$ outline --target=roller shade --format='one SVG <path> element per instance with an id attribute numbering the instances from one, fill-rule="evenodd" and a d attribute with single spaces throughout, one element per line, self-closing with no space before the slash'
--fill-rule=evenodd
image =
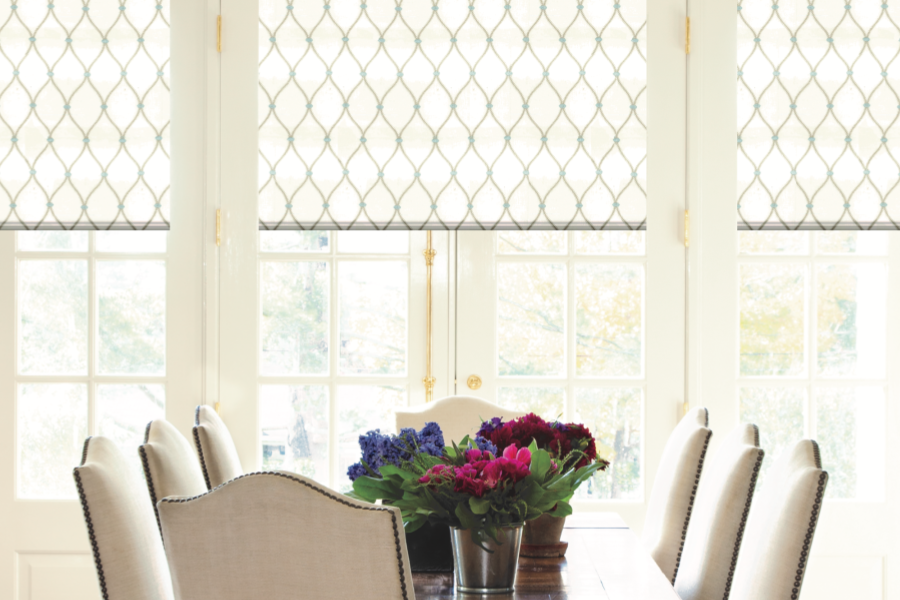
<path id="1" fill-rule="evenodd" d="M 408 1 L 378 0 L 335 0 L 325 3 L 261 0 L 259 39 L 259 197 L 261 229 L 643 229 L 646 225 L 646 2 L 570 2 L 459 0 Z"/>
<path id="2" fill-rule="evenodd" d="M 900 229 L 900 201 L 897 187 L 900 182 L 900 128 L 900 66 L 896 60 L 900 51 L 900 7 L 879 2 L 830 2 L 799 0 L 760 2 L 746 0 L 737 4 L 738 42 L 738 124 L 737 147 L 738 173 L 738 228 L 743 229 Z"/>
<path id="3" fill-rule="evenodd" d="M 50 3 L 21 0 L 2 10 L 5 18 L 0 26 L 0 229 L 168 229 L 169 188 L 170 174 L 168 145 L 169 111 L 169 28 L 167 0 L 59 0 Z"/>

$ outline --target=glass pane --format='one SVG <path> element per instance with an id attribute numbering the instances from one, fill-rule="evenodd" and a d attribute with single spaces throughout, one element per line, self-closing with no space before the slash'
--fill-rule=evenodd
<path id="1" fill-rule="evenodd" d="M 388 375 L 405 375 L 407 366 L 407 338 L 408 266 L 406 262 L 373 261 L 369 262 L 340 262 L 338 275 L 340 322 L 340 373 L 345 374 Z"/>
<path id="2" fill-rule="evenodd" d="M 887 255 L 889 235 L 886 231 L 868 231 L 864 232 L 850 231 L 830 231 L 815 233 L 817 247 L 817 251 L 822 254 L 849 254 L 866 256 Z"/>
<path id="3" fill-rule="evenodd" d="M 504 231 L 497 234 L 498 244 L 498 251 L 502 254 L 538 253 L 549 254 L 565 254 L 567 233 L 556 231 Z"/>
<path id="4" fill-rule="evenodd" d="M 405 388 L 400 386 L 338 386 L 338 419 L 339 452 L 338 471 L 335 476 L 335 489 L 342 492 L 348 491 L 351 486 L 347 473 L 349 466 L 359 461 L 361 456 L 358 439 L 368 431 L 377 429 L 384 433 L 396 433 L 394 410 L 407 405 L 407 393 Z"/>
<path id="5" fill-rule="evenodd" d="M 260 251 L 265 252 L 329 252 L 329 232 L 317 231 L 260 231 Z"/>
<path id="6" fill-rule="evenodd" d="M 76 488 L 72 478 L 72 469 L 80 463 L 84 441 L 88 434 L 88 406 L 87 387 L 82 384 L 21 384 L 18 389 L 17 422 L 17 465 L 18 497 L 26 499 L 72 499 L 77 497 Z"/>
<path id="7" fill-rule="evenodd" d="M 19 261 L 19 326 L 20 354 L 19 363 L 20 373 L 29 375 L 44 374 L 87 374 L 88 352 L 88 306 L 87 261 L 82 260 L 50 261 L 29 261 Z"/>
<path id="8" fill-rule="evenodd" d="M 566 268 L 564 264 L 533 263 L 501 263 L 497 265 L 498 275 L 498 375 L 532 375 L 559 376 L 565 374 L 565 346 Z"/>
<path id="9" fill-rule="evenodd" d="M 76 251 L 83 252 L 88 251 L 88 232 L 84 231 L 22 231 L 17 233 L 18 249 L 22 251 Z"/>
<path id="10" fill-rule="evenodd" d="M 324 386 L 302 385 L 263 385 L 260 391 L 260 420 L 263 470 L 289 470 L 328 485 L 328 451 L 329 419 L 328 388 Z"/>
<path id="11" fill-rule="evenodd" d="M 639 377 L 643 370 L 642 341 L 643 277 L 643 265 L 580 264 L 576 268 L 575 286 L 576 299 L 576 373 L 582 376 Z"/>
<path id="12" fill-rule="evenodd" d="M 781 255 L 809 255 L 809 232 L 799 231 L 782 232 L 772 231 L 740 231 L 739 236 L 740 252 L 744 254 Z"/>
<path id="13" fill-rule="evenodd" d="M 598 472 L 576 492 L 576 498 L 600 500 L 608 499 L 641 500 L 642 393 L 641 388 L 578 388 L 576 392 L 576 411 L 575 422 L 582 422 L 592 433 L 597 441 L 597 455 L 611 462 L 606 471 Z"/>
<path id="14" fill-rule="evenodd" d="M 740 401 L 740 419 L 742 423 L 750 423 L 758 426 L 760 435 L 760 446 L 767 453 L 762 463 L 758 487 L 761 483 L 764 475 L 781 454 L 795 442 L 805 437 L 806 409 L 807 388 L 795 387 L 740 387 L 739 391 Z"/>
<path id="15" fill-rule="evenodd" d="M 116 442 L 130 465 L 138 481 L 143 482 L 144 476 L 138 453 L 138 446 L 143 443 L 147 425 L 150 421 L 165 418 L 165 386 L 156 384 L 109 384 L 97 386 L 96 411 L 97 433 Z"/>
<path id="16" fill-rule="evenodd" d="M 825 376 L 852 376 L 874 378 L 884 376 L 886 349 L 886 333 L 887 279 L 885 266 L 881 264 L 822 264 L 816 266 L 817 280 L 817 330 L 818 374 Z"/>
<path id="17" fill-rule="evenodd" d="M 262 314 L 260 323 L 261 347 L 260 367 L 263 374 L 328 374 L 329 277 L 329 268 L 327 262 L 301 261 L 297 262 L 261 262 L 261 308 Z"/>
<path id="18" fill-rule="evenodd" d="M 880 388 L 820 388 L 815 390 L 816 404 L 816 439 L 820 447 L 823 469 L 830 473 L 826 498 L 853 498 L 869 500 L 881 500 L 884 496 L 885 417 L 884 390 Z"/>
<path id="19" fill-rule="evenodd" d="M 99 326 L 99 371 L 104 374 L 165 375 L 166 329 L 166 269 L 164 261 L 100 261 L 96 264 Z"/>
<path id="20" fill-rule="evenodd" d="M 645 251 L 645 231 L 576 231 L 575 236 L 575 247 L 576 253 L 594 255 L 612 254 L 643 255 Z"/>
<path id="21" fill-rule="evenodd" d="M 405 231 L 340 231 L 338 235 L 338 251 L 342 253 L 383 254 L 407 254 L 409 250 L 409 233 Z"/>
<path id="22" fill-rule="evenodd" d="M 743 264 L 740 268 L 740 374 L 746 376 L 799 376 L 804 374 L 805 362 L 805 283 L 807 272 L 805 265 L 787 264 Z"/>
<path id="23" fill-rule="evenodd" d="M 530 387 L 501 387 L 498 391 L 498 404 L 504 408 L 522 411 L 532 412 L 549 421 L 562 420 L 565 410 L 565 389 L 561 387 Z"/>
<path id="24" fill-rule="evenodd" d="M 97 251 L 102 252 L 131 253 L 166 253 L 167 241 L 167 231 L 104 231 L 95 233 L 95 238 Z"/>

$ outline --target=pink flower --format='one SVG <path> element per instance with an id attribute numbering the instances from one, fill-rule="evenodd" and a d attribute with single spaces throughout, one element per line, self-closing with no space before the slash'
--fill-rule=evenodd
<path id="1" fill-rule="evenodd" d="M 531 457 L 531 452 L 526 448 L 518 448 L 514 445 L 510 445 L 503 450 L 503 457 L 509 460 L 514 460 L 522 463 L 525 465 L 530 465 Z"/>
<path id="2" fill-rule="evenodd" d="M 475 448 L 474 449 L 470 449 L 465 452 L 466 459 L 470 463 L 481 460 L 482 458 L 482 450 Z"/>

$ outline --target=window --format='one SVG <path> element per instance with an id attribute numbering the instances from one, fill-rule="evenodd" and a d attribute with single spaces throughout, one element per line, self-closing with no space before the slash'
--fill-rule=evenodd
<path id="1" fill-rule="evenodd" d="M 137 470 L 136 449 L 141 442 L 148 421 L 165 416 L 166 380 L 166 306 L 167 232 L 18 232 L 16 258 L 18 299 L 17 338 L 17 461 L 17 497 L 27 499 L 75 498 L 70 469 L 79 463 L 84 439 L 89 435 L 104 435 L 119 443 Z"/>
<path id="2" fill-rule="evenodd" d="M 406 232 L 312 232 L 276 231 L 260 233 L 259 276 L 259 417 L 263 468 L 292 470 L 344 491 L 350 489 L 346 469 L 359 458 L 358 437 L 370 429 L 394 430 L 393 409 L 408 405 L 409 385 L 420 380 L 410 367 L 410 344 L 421 342 L 423 331 L 410 328 L 411 259 L 422 255 L 412 252 L 411 235 Z"/>
<path id="3" fill-rule="evenodd" d="M 738 394 L 741 421 L 759 424 L 762 444 L 769 455 L 762 472 L 793 442 L 806 436 L 818 440 L 824 468 L 830 473 L 827 498 L 877 500 L 884 496 L 885 409 L 886 375 L 887 262 L 888 238 L 884 232 L 835 231 L 831 232 L 741 232 L 739 237 L 740 343 Z"/>

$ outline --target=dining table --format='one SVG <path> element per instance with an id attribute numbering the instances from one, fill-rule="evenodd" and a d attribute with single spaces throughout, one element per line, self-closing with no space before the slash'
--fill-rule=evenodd
<path id="1" fill-rule="evenodd" d="M 500 594 L 473 594 L 458 592 L 454 587 L 454 573 L 412 573 L 416 600 L 446 600 L 454 598 L 493 600 L 680 600 L 671 583 L 661 571 L 635 534 L 615 512 L 577 514 L 568 517 L 561 539 L 569 544 L 564 558 L 533 558 L 520 556 L 514 593 Z"/>

